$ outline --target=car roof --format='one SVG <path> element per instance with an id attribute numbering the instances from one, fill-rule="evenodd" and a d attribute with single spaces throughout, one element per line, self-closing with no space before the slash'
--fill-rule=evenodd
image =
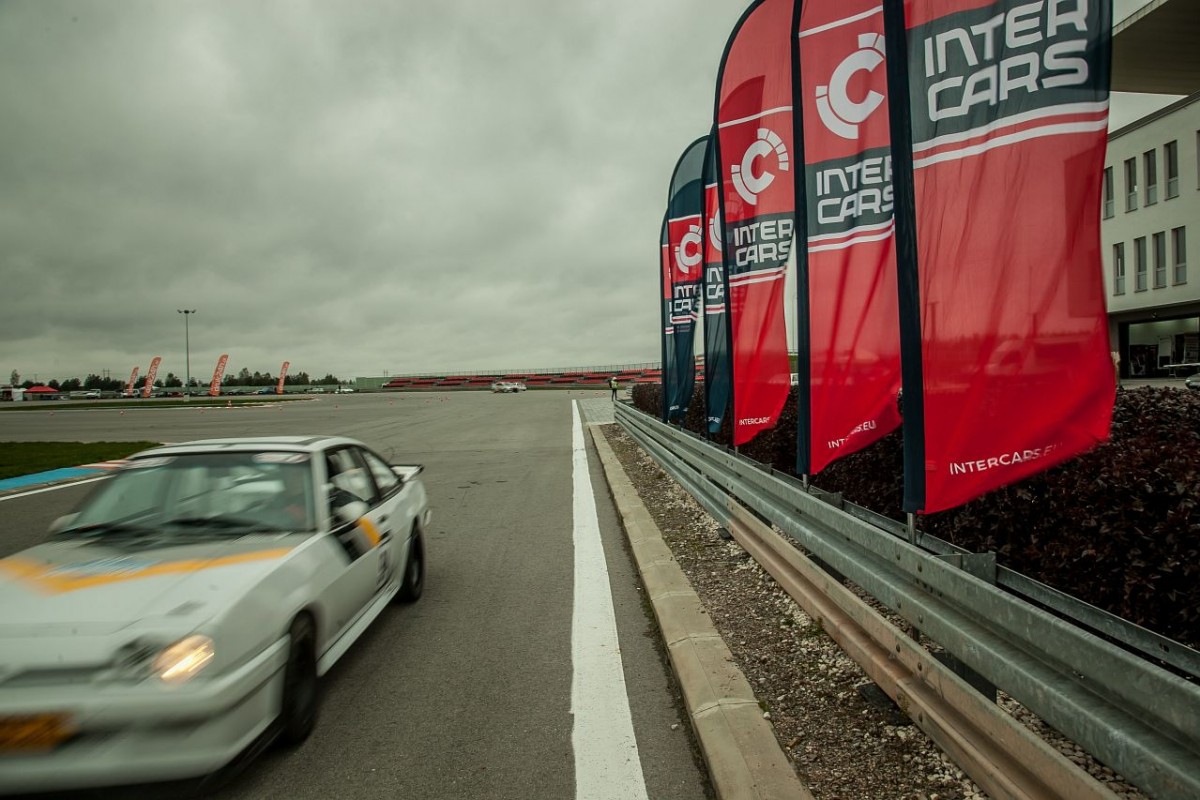
<path id="1" fill-rule="evenodd" d="M 170 444 L 137 453 L 134 458 L 141 456 L 224 451 L 224 452 L 272 450 L 290 452 L 319 452 L 333 446 L 346 444 L 363 446 L 361 442 L 346 437 L 323 435 L 304 436 L 246 437 L 209 439 Z"/>

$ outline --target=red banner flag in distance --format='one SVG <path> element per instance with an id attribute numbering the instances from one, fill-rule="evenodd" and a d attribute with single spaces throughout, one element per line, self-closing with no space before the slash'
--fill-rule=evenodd
<path id="1" fill-rule="evenodd" d="M 727 44 L 718 77 L 715 117 L 721 186 L 719 195 L 724 226 L 724 257 L 728 275 L 728 323 L 731 327 L 733 390 L 733 439 L 736 446 L 776 424 L 791 387 L 784 308 L 784 277 L 795 226 L 792 145 L 792 98 L 790 34 L 793 23 L 793 0 L 758 0 L 743 15 Z"/>
<path id="2" fill-rule="evenodd" d="M 907 33 L 895 50 L 907 49 L 906 77 L 911 118 L 911 150 L 896 157 L 911 156 L 920 342 L 914 345 L 905 333 L 904 352 L 917 345 L 923 376 L 914 389 L 924 431 L 921 450 L 906 454 L 906 510 L 934 512 L 962 504 L 982 494 L 1060 463 L 1108 439 L 1115 389 L 1111 362 L 1100 247 L 1098 204 L 1106 149 L 1112 8 L 1109 0 L 1040 3 L 1009 0 L 913 0 L 896 6 L 889 2 L 889 53 L 902 22 Z M 904 391 L 905 431 L 908 440 L 910 383 L 907 366 Z M 904 201 L 897 169 L 897 203 Z M 923 492 L 909 492 L 909 475 Z"/>
<path id="3" fill-rule="evenodd" d="M 161 361 L 161 357 L 156 356 L 152 360 L 147 373 L 142 390 L 142 397 L 146 398 L 150 397 L 153 388 L 153 384 L 156 377 L 158 368 Z"/>
<path id="4" fill-rule="evenodd" d="M 285 361 L 282 364 L 279 377 L 276 388 L 276 394 L 281 396 L 284 392 L 284 384 L 290 363 L 291 362 Z"/>
<path id="5" fill-rule="evenodd" d="M 139 366 L 135 365 L 132 370 L 130 378 L 126 386 L 124 394 L 127 396 L 133 396 L 134 389 L 140 369 Z"/>
<path id="6" fill-rule="evenodd" d="M 220 356 L 210 383 L 210 388 L 208 394 L 213 397 L 219 396 L 221 383 L 228 359 L 228 354 L 224 354 Z"/>
<path id="7" fill-rule="evenodd" d="M 799 359 L 809 353 L 808 392 L 801 381 L 801 421 L 804 403 L 808 398 L 809 453 L 798 453 L 798 471 L 815 474 L 834 460 L 870 445 L 899 426 L 900 350 L 897 310 L 893 199 L 882 7 L 879 0 L 811 0 L 803 5 L 798 33 L 805 165 L 804 201 L 796 204 L 806 209 L 807 262 L 800 267 L 799 292 L 807 282 L 808 310 L 799 316 L 801 326 L 807 316 L 809 348 L 800 348 Z"/>

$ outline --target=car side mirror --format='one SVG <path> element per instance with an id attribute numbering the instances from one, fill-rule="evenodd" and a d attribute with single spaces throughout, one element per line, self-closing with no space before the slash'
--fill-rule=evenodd
<path id="1" fill-rule="evenodd" d="M 348 502 L 333 506 L 333 515 L 336 521 L 340 524 L 352 524 L 367 514 L 369 510 L 368 504 L 360 500 L 352 500 Z"/>

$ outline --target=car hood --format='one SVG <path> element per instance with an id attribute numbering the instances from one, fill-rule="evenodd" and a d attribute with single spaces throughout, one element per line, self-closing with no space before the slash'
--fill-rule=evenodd
<path id="1" fill-rule="evenodd" d="M 105 635 L 146 619 L 208 619 L 236 600 L 286 558 L 291 549 L 290 540 L 276 536 L 253 536 L 235 540 L 201 541 L 194 543 L 157 547 L 111 545 L 99 540 L 64 539 L 51 541 L 0 560 L 0 637 L 17 636 Z"/>

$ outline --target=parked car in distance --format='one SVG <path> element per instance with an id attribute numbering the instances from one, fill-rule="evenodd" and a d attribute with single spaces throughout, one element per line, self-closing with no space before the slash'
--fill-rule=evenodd
<path id="1" fill-rule="evenodd" d="M 322 387 L 311 387 L 305 391 L 309 393 L 325 393 L 326 390 Z"/>
<path id="2" fill-rule="evenodd" d="M 356 390 L 352 387 L 347 386 L 343 386 L 335 390 L 335 393 L 342 394 L 346 394 L 355 393 Z"/>
<path id="3" fill-rule="evenodd" d="M 491 384 L 491 390 L 495 393 L 515 393 L 519 391 L 513 383 L 502 381 L 498 381 Z"/>
<path id="4" fill-rule="evenodd" d="M 392 601 L 415 602 L 421 595 L 425 577 L 423 533 L 431 520 L 420 465 L 391 465 L 360 442 L 342 437 L 294 436 L 208 440 L 158 447 L 132 456 L 123 467 L 98 483 L 77 511 L 55 520 L 49 538 L 0 562 L 0 793 L 63 790 L 191 778 L 209 774 L 277 738 L 294 745 L 304 740 L 316 725 L 322 677 Z"/>
<path id="5" fill-rule="evenodd" d="M 1185 380 L 1185 384 L 1188 389 L 1195 390 L 1200 390 L 1200 372 L 1189 376 Z"/>
<path id="6" fill-rule="evenodd" d="M 254 394 L 259 395 L 273 395 L 277 393 L 275 387 L 267 386 L 268 387 L 263 387 L 254 392 Z"/>

